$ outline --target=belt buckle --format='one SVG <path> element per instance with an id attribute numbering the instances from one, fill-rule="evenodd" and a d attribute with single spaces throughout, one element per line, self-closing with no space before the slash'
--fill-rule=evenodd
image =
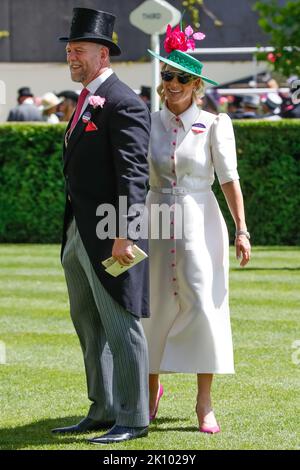
<path id="1" fill-rule="evenodd" d="M 183 188 L 176 187 L 172 188 L 172 194 L 174 195 L 178 195 L 185 194 L 185 192 L 184 188 Z"/>

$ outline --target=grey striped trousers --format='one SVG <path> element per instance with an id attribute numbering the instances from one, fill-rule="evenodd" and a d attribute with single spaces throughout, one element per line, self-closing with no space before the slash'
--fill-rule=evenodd
<path id="1" fill-rule="evenodd" d="M 95 273 L 81 239 L 74 218 L 67 231 L 67 240 L 62 259 L 69 295 L 71 317 L 82 348 L 87 379 L 88 397 L 92 402 L 88 415 L 92 419 L 103 421 L 115 420 L 117 425 L 137 427 L 149 425 L 148 386 L 148 354 L 146 341 L 140 320 L 128 312 L 112 298 L 102 285 Z"/>

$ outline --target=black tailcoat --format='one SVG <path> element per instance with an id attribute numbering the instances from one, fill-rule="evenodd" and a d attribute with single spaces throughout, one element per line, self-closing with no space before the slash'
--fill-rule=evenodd
<path id="1" fill-rule="evenodd" d="M 117 222 L 119 218 L 119 196 L 127 196 L 127 207 L 136 204 L 145 204 L 148 181 L 148 167 L 147 158 L 150 129 L 150 114 L 143 101 L 113 73 L 98 89 L 95 94 L 105 98 L 105 106 L 94 108 L 89 104 L 83 114 L 90 113 L 90 121 L 99 129 L 87 132 L 88 123 L 81 117 L 64 148 L 64 174 L 66 182 L 66 200 L 61 257 L 66 241 L 66 230 L 74 214 L 81 238 L 93 267 L 100 281 L 113 298 L 135 316 L 148 316 L 148 264 L 147 259 L 115 278 L 105 272 L 101 261 L 111 256 L 114 238 L 99 239 L 96 233 L 96 228 L 101 218 L 96 213 L 98 206 L 104 204 L 112 204 L 116 210 Z M 147 240 L 138 239 L 137 245 L 147 252 Z M 126 223 L 134 222 L 135 216 L 125 218 Z M 119 236 L 117 223 L 116 237 Z M 69 122 L 66 134 L 71 126 Z"/>

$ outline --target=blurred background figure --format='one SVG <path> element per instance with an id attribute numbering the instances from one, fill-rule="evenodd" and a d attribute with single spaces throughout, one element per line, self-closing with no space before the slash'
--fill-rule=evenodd
<path id="1" fill-rule="evenodd" d="M 205 94 L 203 98 L 201 99 L 202 103 L 201 107 L 202 107 L 203 110 L 214 114 L 218 114 L 219 112 L 219 96 L 217 90 L 211 89 L 207 89 Z"/>
<path id="2" fill-rule="evenodd" d="M 278 95 L 278 93 L 271 92 L 261 99 L 263 114 L 262 118 L 264 119 L 271 120 L 278 120 L 282 119 L 280 115 L 282 102 L 283 102 L 282 98 Z"/>
<path id="3" fill-rule="evenodd" d="M 18 95 L 17 99 L 18 105 L 10 111 L 8 116 L 7 121 L 13 122 L 24 121 L 42 121 L 42 115 L 39 109 L 35 105 L 34 100 L 34 96 L 29 87 L 21 87 L 18 91 Z"/>
<path id="4" fill-rule="evenodd" d="M 139 95 L 141 99 L 145 102 L 148 108 L 151 109 L 151 87 L 145 86 L 141 86 L 141 90 Z"/>
<path id="5" fill-rule="evenodd" d="M 242 102 L 242 111 L 240 119 L 259 119 L 260 115 L 258 114 L 258 110 L 260 106 L 260 99 L 258 95 L 252 94 L 254 95 L 247 95 L 243 97 Z"/>
<path id="6" fill-rule="evenodd" d="M 269 72 L 266 72 L 261 78 L 261 80 L 265 85 L 267 88 L 278 89 L 279 87 L 279 85 L 277 81 L 273 78 Z"/>
<path id="7" fill-rule="evenodd" d="M 242 96 L 234 95 L 230 95 L 228 96 L 227 97 L 227 113 L 230 117 L 232 119 L 239 119 L 243 116 L 242 101 L 243 100 Z"/>
<path id="8" fill-rule="evenodd" d="M 65 122 L 69 122 L 75 110 L 77 103 L 79 94 L 74 91 L 70 90 L 66 90 L 57 94 L 56 96 L 63 99 L 63 101 L 58 105 L 56 114 L 58 115 L 60 121 Z"/>
<path id="9" fill-rule="evenodd" d="M 292 75 L 287 81 L 287 82 L 290 87 L 290 92 L 286 96 L 282 95 L 281 96 L 283 100 L 283 102 L 281 108 L 281 116 L 284 118 L 300 118 L 300 103 L 297 103 L 297 101 L 293 100 L 293 94 L 295 93 L 296 89 L 292 87 L 294 81 L 298 79 L 297 75 Z M 299 93 L 297 94 L 298 98 L 299 98 Z"/>
<path id="10" fill-rule="evenodd" d="M 48 122 L 46 123 L 56 124 L 60 122 L 58 116 L 56 115 L 57 107 L 63 100 L 63 98 L 58 98 L 55 94 L 51 92 L 46 92 L 41 98 L 41 104 L 40 109 L 42 113 L 43 121 Z"/>

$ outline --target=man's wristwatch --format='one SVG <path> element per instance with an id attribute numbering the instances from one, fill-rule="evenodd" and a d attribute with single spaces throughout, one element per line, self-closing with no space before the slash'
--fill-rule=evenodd
<path id="1" fill-rule="evenodd" d="M 242 230 L 237 230 L 235 233 L 235 237 L 238 237 L 239 235 L 243 235 L 247 237 L 248 240 L 250 240 L 250 233 L 248 231 Z"/>

